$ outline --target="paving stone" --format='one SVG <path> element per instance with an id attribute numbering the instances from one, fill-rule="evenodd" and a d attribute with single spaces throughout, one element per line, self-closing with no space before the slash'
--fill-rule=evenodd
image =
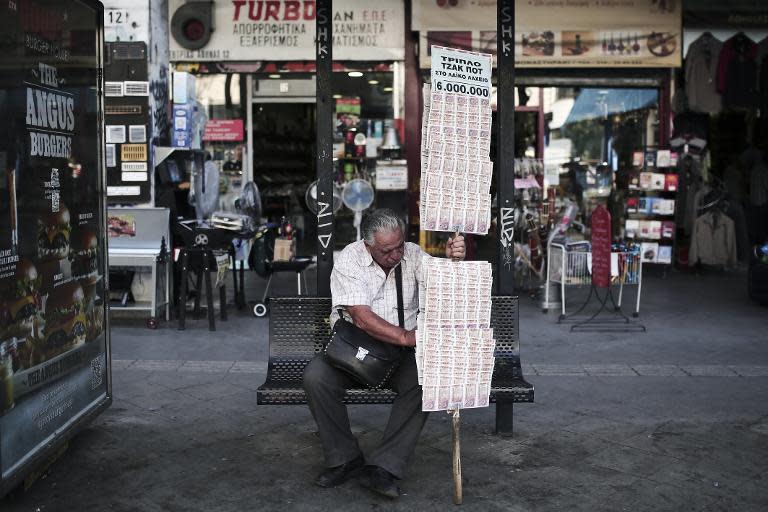
<path id="1" fill-rule="evenodd" d="M 582 366 L 589 376 L 629 376 L 634 377 L 638 375 L 629 365 L 617 364 L 606 364 L 602 365 L 586 364 Z"/>
<path id="2" fill-rule="evenodd" d="M 111 365 L 113 370 L 123 370 L 128 368 L 137 361 L 135 360 L 129 360 L 115 359 L 111 359 Z"/>
<path id="3" fill-rule="evenodd" d="M 641 376 L 668 377 L 677 376 L 682 377 L 689 376 L 676 365 L 632 365 L 632 368 Z"/>
<path id="4" fill-rule="evenodd" d="M 256 362 L 240 361 L 236 361 L 229 370 L 229 372 L 234 373 L 262 373 L 266 371 L 267 367 L 267 362 Z"/>
<path id="5" fill-rule="evenodd" d="M 231 369 L 234 364 L 234 361 L 186 361 L 177 370 L 181 372 L 197 372 L 220 373 L 225 373 Z"/>
<path id="6" fill-rule="evenodd" d="M 726 366 L 712 365 L 681 365 L 681 369 L 690 376 L 699 377 L 734 377 L 739 375 L 735 371 Z"/>
<path id="7" fill-rule="evenodd" d="M 176 371 L 183 365 L 184 361 L 176 360 L 137 360 L 127 369 L 130 370 L 163 371 Z"/>
<path id="8" fill-rule="evenodd" d="M 647 452 L 626 446 L 614 445 L 609 449 L 603 450 L 597 454 L 586 458 L 585 462 L 592 465 L 603 467 L 626 473 L 638 477 L 647 477 L 657 472 L 663 465 L 671 463 L 676 460 L 673 458 Z"/>
<path id="9" fill-rule="evenodd" d="M 738 375 L 744 377 L 768 377 L 768 366 L 728 366 L 729 369 L 734 372 Z"/>
<path id="10" fill-rule="evenodd" d="M 533 364 L 537 375 L 542 376 L 587 376 L 587 374 L 581 365 L 553 364 Z"/>

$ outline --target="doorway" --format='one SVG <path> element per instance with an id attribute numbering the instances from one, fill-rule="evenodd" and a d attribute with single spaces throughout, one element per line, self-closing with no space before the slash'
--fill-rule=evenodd
<path id="1" fill-rule="evenodd" d="M 314 103 L 294 103 L 254 103 L 252 107 L 253 150 L 252 154 L 253 178 L 258 187 L 262 198 L 263 214 L 269 221 L 279 223 L 285 216 L 296 232 L 297 254 L 309 254 L 314 247 L 315 229 L 312 213 L 307 209 L 304 200 L 304 193 L 315 177 L 315 163 L 316 107 Z"/>

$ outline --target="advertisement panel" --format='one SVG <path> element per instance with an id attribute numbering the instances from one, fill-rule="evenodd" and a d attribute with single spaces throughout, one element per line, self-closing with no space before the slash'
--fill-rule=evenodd
<path id="1" fill-rule="evenodd" d="M 515 0 L 515 65 L 522 67 L 675 67 L 681 66 L 682 50 L 681 19 L 682 1 L 641 0 L 599 1 L 576 0 L 567 2 L 540 0 Z M 453 2 L 428 1 L 413 2 L 413 29 L 420 31 L 421 47 L 421 66 L 428 69 L 431 60 L 430 49 L 432 44 L 496 54 L 496 0 L 457 0 Z"/>
<path id="2" fill-rule="evenodd" d="M 214 2 L 213 29 L 210 41 L 201 50 L 187 50 L 170 37 L 170 61 L 249 61 L 314 60 L 316 2 L 307 0 L 232 0 Z M 404 9 L 402 0 L 334 0 L 333 5 L 333 52 L 334 60 L 370 61 L 375 60 L 404 60 Z M 185 4 L 186 0 L 169 0 L 169 19 L 179 7 Z"/>
<path id="3" fill-rule="evenodd" d="M 209 119 L 206 124 L 203 136 L 203 141 L 213 141 L 238 142 L 244 140 L 244 123 L 242 119 L 233 119 L 229 120 L 221 119 Z"/>
<path id="4" fill-rule="evenodd" d="M 3 71 L 0 77 L 0 164 L 2 171 L 0 175 L 0 495 L 24 467 L 53 446 L 83 419 L 108 402 L 108 335 L 106 325 L 105 276 L 106 251 L 103 194 L 103 153 L 101 89 L 103 11 L 98 1 L 21 0 L 0 5 L 0 61 Z"/>

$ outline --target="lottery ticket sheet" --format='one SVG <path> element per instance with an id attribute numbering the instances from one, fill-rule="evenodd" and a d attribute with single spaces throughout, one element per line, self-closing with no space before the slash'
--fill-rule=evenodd
<path id="1" fill-rule="evenodd" d="M 427 411 L 482 407 L 488 406 L 494 360 L 495 342 L 490 324 L 491 306 L 492 272 L 490 263 L 481 261 L 459 262 L 425 256 L 422 266 L 420 294 L 420 311 L 417 329 L 416 357 L 419 381 L 423 390 L 422 410 Z"/>
<path id="2" fill-rule="evenodd" d="M 422 229 L 433 231 L 458 231 L 486 235 L 490 226 L 491 204 L 490 188 L 493 172 L 493 165 L 489 158 L 491 129 L 491 108 L 489 99 L 460 94 L 432 91 L 427 83 L 423 89 L 424 101 L 424 113 L 422 127 L 422 166 L 420 208 Z"/>

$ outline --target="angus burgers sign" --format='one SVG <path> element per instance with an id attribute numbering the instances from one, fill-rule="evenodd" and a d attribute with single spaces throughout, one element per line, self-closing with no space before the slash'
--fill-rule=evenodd
<path id="1" fill-rule="evenodd" d="M 109 404 L 105 288 L 105 238 L 100 89 L 103 11 L 99 3 L 91 0 L 20 0 L 0 3 L 0 152 L 0 497 L 37 460 L 67 437 L 75 427 Z"/>

